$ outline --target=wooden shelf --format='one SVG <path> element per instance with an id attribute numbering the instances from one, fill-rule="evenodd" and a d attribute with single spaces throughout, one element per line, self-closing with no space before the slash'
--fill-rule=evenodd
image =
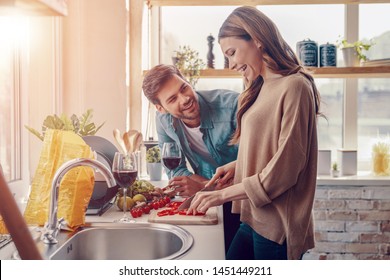
<path id="1" fill-rule="evenodd" d="M 312 68 L 308 68 L 308 70 L 312 71 L 314 77 L 319 78 L 390 78 L 390 66 L 376 66 L 374 67 L 330 67 Z"/>
<path id="2" fill-rule="evenodd" d="M 390 78 L 390 66 L 377 66 L 373 67 L 326 67 L 318 68 L 312 67 L 306 68 L 312 73 L 315 78 Z M 242 78 L 242 76 L 237 72 L 233 70 L 225 69 L 206 69 L 201 71 L 201 78 Z M 144 74 L 148 71 L 144 69 L 143 74 Z"/>
<path id="3" fill-rule="evenodd" d="M 376 66 L 374 67 L 325 67 L 319 68 L 309 67 L 308 70 L 312 72 L 313 76 L 316 78 L 390 78 L 390 66 Z M 241 78 L 242 76 L 237 72 L 233 70 L 223 69 L 207 69 L 205 70 L 201 70 L 201 78 Z"/>
<path id="4" fill-rule="evenodd" d="M 149 7 L 154 6 L 236 6 L 247 5 L 251 6 L 260 5 L 292 5 L 315 4 L 361 4 L 384 3 L 389 3 L 389 0 L 212 0 L 214 1 L 206 0 L 144 0 Z"/>

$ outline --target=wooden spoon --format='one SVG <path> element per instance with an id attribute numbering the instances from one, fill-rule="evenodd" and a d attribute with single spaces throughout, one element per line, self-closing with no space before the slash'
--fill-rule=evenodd
<path id="1" fill-rule="evenodd" d="M 132 143 L 130 141 L 130 137 L 128 133 L 129 132 L 125 132 L 123 135 L 123 140 L 126 147 L 127 153 L 132 153 L 133 149 Z"/>
<path id="2" fill-rule="evenodd" d="M 122 137 L 121 136 L 119 129 L 114 129 L 113 133 L 114 137 L 117 142 L 117 143 L 119 146 L 122 153 L 127 154 L 127 150 L 124 142 Z"/>
<path id="3" fill-rule="evenodd" d="M 142 144 L 143 140 L 142 133 L 138 132 L 134 140 L 134 144 L 133 145 L 134 151 L 139 151 L 140 149 L 140 145 Z"/>
<path id="4" fill-rule="evenodd" d="M 132 148 L 131 152 L 134 152 L 136 148 L 137 147 L 133 145 L 135 145 L 135 139 L 137 135 L 138 131 L 136 130 L 130 130 L 128 131 L 129 139 L 129 140 L 131 144 Z"/>

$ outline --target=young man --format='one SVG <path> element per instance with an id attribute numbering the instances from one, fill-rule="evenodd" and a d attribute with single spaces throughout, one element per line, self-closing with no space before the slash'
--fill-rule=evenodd
<path id="1" fill-rule="evenodd" d="M 156 124 L 160 149 L 164 142 L 176 142 L 182 151 L 182 159 L 180 165 L 172 171 L 166 169 L 170 181 L 170 185 L 174 185 L 179 195 L 190 196 L 203 188 L 205 184 L 213 175 L 217 167 L 236 160 L 238 145 L 229 145 L 230 139 L 236 128 L 236 118 L 238 93 L 231 91 L 218 89 L 209 91 L 195 91 L 185 79 L 177 68 L 171 65 L 158 65 L 151 69 L 146 75 L 143 82 L 143 90 L 145 95 L 151 103 L 155 105 L 157 110 Z M 226 204 L 224 208 L 225 247 L 229 245 L 231 240 L 239 225 L 239 216 L 231 214 L 231 204 Z M 187 160 L 191 167 L 192 171 L 187 168 Z"/>

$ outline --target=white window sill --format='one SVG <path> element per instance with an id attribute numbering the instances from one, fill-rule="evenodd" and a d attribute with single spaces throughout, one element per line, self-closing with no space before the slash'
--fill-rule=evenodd
<path id="1" fill-rule="evenodd" d="M 382 186 L 386 185 L 390 186 L 390 176 L 374 176 L 371 172 L 365 171 L 367 172 L 360 172 L 356 175 L 351 176 L 347 176 L 333 177 L 329 175 L 323 175 L 317 176 L 317 185 L 343 185 L 360 186 L 371 185 Z"/>

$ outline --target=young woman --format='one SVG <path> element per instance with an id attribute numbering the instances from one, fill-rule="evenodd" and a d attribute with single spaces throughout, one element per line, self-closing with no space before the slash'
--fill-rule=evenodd
<path id="1" fill-rule="evenodd" d="M 317 143 L 316 118 L 319 113 L 320 98 L 312 77 L 303 68 L 292 50 L 282 37 L 274 23 L 265 15 L 254 7 L 239 7 L 232 12 L 225 21 L 219 31 L 219 41 L 222 51 L 229 61 L 229 68 L 240 72 L 245 79 L 248 88 L 240 95 L 237 117 L 237 128 L 231 142 L 240 144 L 237 160 L 218 168 L 215 175 L 208 184 L 217 182 L 220 190 L 213 192 L 198 192 L 187 213 L 204 212 L 210 207 L 220 205 L 228 201 L 233 201 L 233 212 L 240 213 L 241 225 L 227 253 L 227 259 L 300 259 L 307 250 L 314 247 L 313 226 L 311 214 L 316 185 L 317 155 L 318 150 Z M 234 185 L 226 184 L 234 177 Z"/>

